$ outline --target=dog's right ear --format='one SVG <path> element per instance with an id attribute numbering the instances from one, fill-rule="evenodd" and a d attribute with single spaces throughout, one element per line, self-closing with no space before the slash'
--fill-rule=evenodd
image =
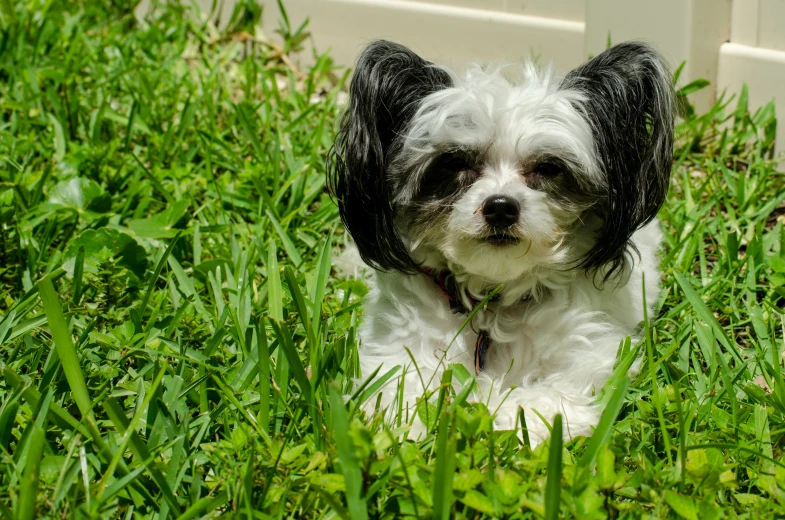
<path id="1" fill-rule="evenodd" d="M 387 172 L 390 162 L 401 152 L 404 133 L 424 97 L 451 85 L 451 78 L 446 72 L 433 66 L 402 45 L 384 41 L 375 41 L 367 46 L 358 59 L 351 81 L 349 106 L 343 116 L 335 143 L 328 158 L 328 185 L 338 204 L 342 220 L 352 236 L 364 261 L 375 269 L 411 272 L 417 268 L 402 240 L 395 223 L 394 193 Z"/>
<path id="2" fill-rule="evenodd" d="M 591 272 L 605 267 L 605 278 L 622 273 L 629 249 L 635 249 L 630 239 L 636 231 L 653 219 L 664 202 L 669 188 L 673 155 L 674 123 L 674 97 L 672 77 L 665 59 L 647 44 L 632 41 L 615 45 L 569 73 L 560 87 L 577 91 L 585 97 L 580 106 L 592 130 L 597 155 L 605 177 L 606 190 L 604 196 L 599 198 L 596 209 L 603 219 L 603 225 L 596 238 L 596 243 L 583 259 L 581 266 Z"/>

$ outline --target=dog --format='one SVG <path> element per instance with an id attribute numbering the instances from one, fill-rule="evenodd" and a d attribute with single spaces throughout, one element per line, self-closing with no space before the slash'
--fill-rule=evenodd
<path id="1" fill-rule="evenodd" d="M 424 60 L 404 46 L 384 40 L 370 43 L 359 56 L 349 87 L 349 100 L 328 159 L 328 186 L 339 207 L 340 215 L 364 262 L 375 270 L 360 331 L 359 361 L 363 378 L 403 366 L 365 405 L 367 409 L 406 410 L 415 430 L 424 430 L 416 405 L 441 385 L 441 372 L 451 364 L 461 364 L 476 377 L 471 399 L 485 403 L 494 413 L 494 429 L 514 429 L 522 407 L 531 443 L 537 444 L 549 436 L 548 422 L 561 413 L 565 439 L 591 434 L 601 417 L 596 395 L 612 375 L 621 343 L 629 336 L 637 340 L 645 311 L 652 312 L 659 293 L 658 249 L 663 239 L 656 216 L 667 195 L 672 165 L 675 111 L 673 81 L 664 58 L 644 42 L 626 42 L 611 47 L 558 80 L 552 69 L 525 63 L 517 78 L 510 78 L 509 69 L 472 67 L 462 76 Z"/>

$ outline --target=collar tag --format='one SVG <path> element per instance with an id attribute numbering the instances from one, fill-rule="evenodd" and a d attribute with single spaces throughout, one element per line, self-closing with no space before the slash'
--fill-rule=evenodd
<path id="1" fill-rule="evenodd" d="M 461 290 L 453 274 L 449 270 L 436 271 L 425 266 L 422 270 L 441 290 L 447 299 L 452 311 L 462 314 L 469 314 L 472 309 L 467 308 L 463 302 Z M 492 342 L 488 330 L 480 330 L 476 341 L 474 357 L 475 370 L 478 375 L 484 369 L 486 353 Z M 481 302 L 468 295 L 473 307 Z M 491 301 L 497 300 L 499 294 L 497 294 Z M 485 306 L 487 309 L 487 302 Z"/>
<path id="2" fill-rule="evenodd" d="M 477 375 L 484 370 L 485 358 L 488 349 L 491 343 L 491 339 L 488 330 L 480 330 L 476 341 L 474 357 L 475 369 Z"/>

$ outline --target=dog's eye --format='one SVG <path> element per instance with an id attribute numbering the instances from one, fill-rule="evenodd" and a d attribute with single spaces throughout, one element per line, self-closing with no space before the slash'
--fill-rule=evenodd
<path id="1" fill-rule="evenodd" d="M 446 154 L 441 157 L 439 162 L 440 168 L 446 171 L 457 172 L 472 170 L 471 166 L 466 158 L 459 154 L 449 153 L 451 154 Z"/>
<path id="2" fill-rule="evenodd" d="M 459 193 L 474 182 L 479 175 L 471 163 L 471 159 L 460 153 L 449 152 L 436 157 L 427 169 L 420 183 L 419 190 L 419 198 L 427 200 L 436 200 Z"/>
<path id="3" fill-rule="evenodd" d="M 550 162 L 545 161 L 539 163 L 534 167 L 533 172 L 541 176 L 546 177 L 554 177 L 561 173 L 561 167 L 557 164 Z"/>

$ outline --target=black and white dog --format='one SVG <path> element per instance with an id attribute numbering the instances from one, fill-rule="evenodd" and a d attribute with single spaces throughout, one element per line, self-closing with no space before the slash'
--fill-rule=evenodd
<path id="1" fill-rule="evenodd" d="M 475 400 L 485 402 L 496 415 L 496 429 L 514 428 L 519 406 L 524 408 L 532 442 L 541 442 L 549 433 L 538 414 L 550 421 L 559 412 L 565 418 L 565 436 L 589 435 L 600 417 L 594 397 L 611 375 L 621 340 L 637 333 L 646 305 L 651 312 L 660 288 L 656 254 L 662 238 L 656 216 L 667 194 L 672 163 L 674 100 L 671 75 L 662 57 L 645 44 L 632 42 L 615 45 L 557 81 L 552 71 L 525 64 L 517 81 L 507 78 L 508 69 L 471 68 L 463 77 L 423 60 L 407 48 L 384 40 L 369 44 L 359 58 L 350 85 L 350 100 L 329 160 L 329 182 L 343 220 L 365 262 L 378 270 L 367 299 L 359 355 L 364 378 L 382 365 L 382 373 L 398 364 L 407 367 L 399 373 L 402 392 L 391 382 L 381 390 L 383 407 L 413 410 L 418 398 L 441 383 L 440 371 L 453 362 L 462 364 L 476 374 Z M 501 289 L 491 300 L 487 296 L 501 285 Z M 474 310 L 470 324 L 458 332 Z"/>

